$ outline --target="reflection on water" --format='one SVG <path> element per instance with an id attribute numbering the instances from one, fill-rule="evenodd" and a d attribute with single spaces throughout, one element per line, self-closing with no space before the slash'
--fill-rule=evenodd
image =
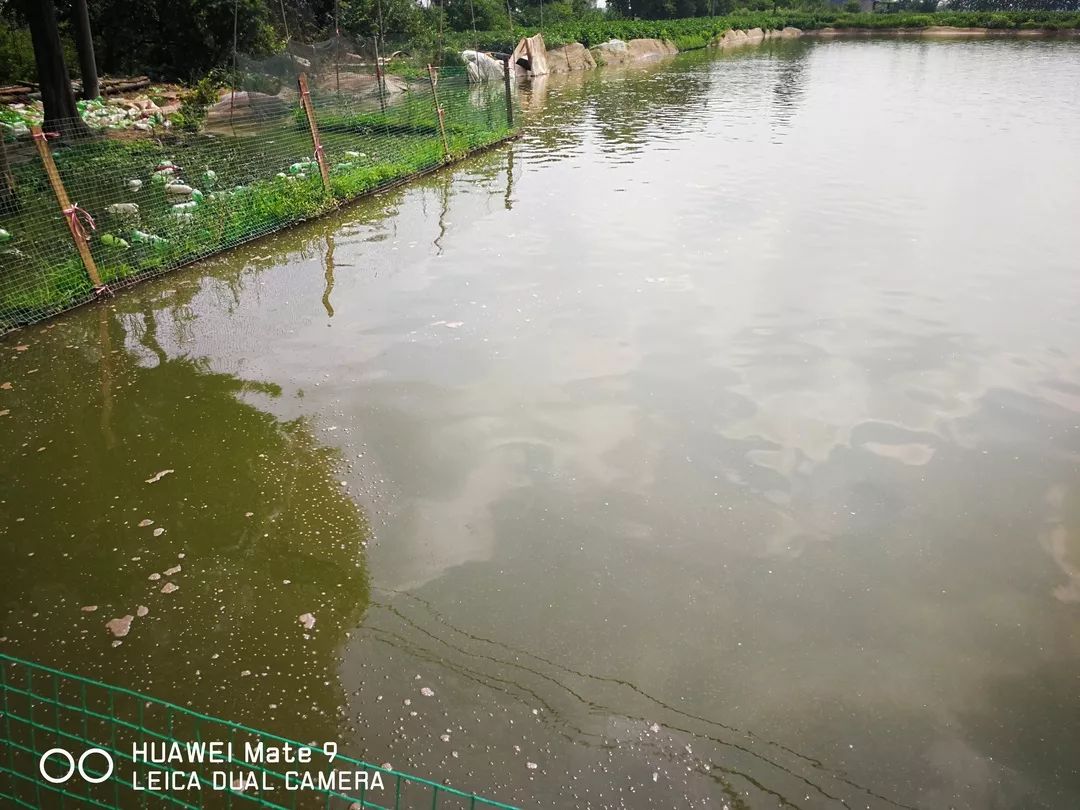
<path id="1" fill-rule="evenodd" d="M 517 143 L 385 195 L 3 342 L 8 467 L 4 473 L 5 560 L 19 573 L 4 620 L 5 649 L 174 697 L 184 683 L 228 682 L 228 693 L 195 688 L 191 701 L 242 720 L 274 701 L 278 729 L 302 738 L 332 728 L 349 752 L 524 804 L 561 807 L 1070 808 L 1080 804 L 1076 690 L 1080 659 L 1080 530 L 1077 233 L 1069 218 L 1079 209 L 1080 51 L 1072 42 L 866 42 L 772 43 L 760 50 L 534 81 L 521 92 L 527 131 Z M 116 649 L 102 627 L 132 603 L 152 608 Z M 144 578 L 185 552 L 179 592 L 161 596 Z M 295 617 L 311 609 L 319 621 L 307 640 Z M 71 559 L 41 559 L 59 537 Z M 177 471 L 151 486 L 142 481 L 167 467 Z M 1055 171 L 1031 171 L 1031 155 Z"/>
<path id="2" fill-rule="evenodd" d="M 166 307 L 116 313 L 103 306 L 19 337 L 4 347 L 7 414 L 2 514 L 5 530 L 4 649 L 24 657 L 149 692 L 179 704 L 303 736 L 337 734 L 336 707 L 342 702 L 332 654 L 364 612 L 369 588 L 364 563 L 365 521 L 334 475 L 338 464 L 332 451 L 319 446 L 302 420 L 279 421 L 260 405 L 281 395 L 280 386 L 213 372 L 206 360 L 167 352 L 158 337 L 161 324 L 185 307 L 174 294 Z M 130 633 L 115 639 L 106 623 L 133 616 Z M 306 633 L 297 618 L 308 611 L 317 617 L 316 629 Z"/>

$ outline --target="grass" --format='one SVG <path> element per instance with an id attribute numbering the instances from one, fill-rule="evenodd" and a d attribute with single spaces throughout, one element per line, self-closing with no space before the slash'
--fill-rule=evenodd
<path id="1" fill-rule="evenodd" d="M 425 81 L 381 107 L 372 101 L 365 106 L 339 99 L 316 99 L 317 118 L 330 171 L 330 195 L 325 192 L 317 167 L 311 165 L 313 146 L 304 114 L 286 115 L 241 135 L 203 134 L 173 135 L 166 139 L 98 137 L 70 145 L 52 145 L 55 162 L 70 198 L 94 217 L 98 229 L 92 232 L 91 250 L 105 283 L 114 285 L 170 269 L 322 213 L 339 204 L 444 163 L 444 146 L 429 84 Z M 0 330 L 35 321 L 88 299 L 93 291 L 39 160 L 29 159 L 15 165 L 19 209 L 0 223 L 12 238 L 0 245 Z M 502 89 L 497 93 L 467 86 L 463 77 L 450 74 L 439 86 L 450 156 L 455 159 L 509 135 Z M 166 193 L 164 178 L 155 179 L 154 169 L 168 162 L 180 167 L 179 178 L 202 193 L 202 199 L 187 209 L 173 209 L 184 197 Z M 141 181 L 141 189 L 131 190 L 130 181 Z M 125 207 L 136 203 L 137 214 Z"/>

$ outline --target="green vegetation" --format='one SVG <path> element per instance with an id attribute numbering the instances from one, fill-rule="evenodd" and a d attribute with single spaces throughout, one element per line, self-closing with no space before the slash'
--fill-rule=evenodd
<path id="1" fill-rule="evenodd" d="M 916 28 L 935 26 L 1063 30 L 1080 28 L 1080 12 L 956 12 L 872 14 L 847 12 L 842 9 L 743 11 L 720 17 L 698 17 L 682 19 L 634 20 L 610 19 L 559 23 L 544 27 L 544 38 L 549 48 L 576 42 L 591 47 L 611 39 L 655 38 L 671 40 L 681 51 L 701 48 L 728 30 L 753 28 L 776 29 L 791 26 L 806 30 L 834 27 L 840 29 L 863 29 Z M 510 30 L 455 33 L 447 38 L 455 49 L 479 47 L 486 50 L 504 51 L 512 48 L 520 37 L 537 33 L 534 29 L 517 28 Z"/>
<path id="2" fill-rule="evenodd" d="M 304 115 L 295 113 L 244 135 L 174 133 L 166 138 L 96 138 L 53 147 L 55 162 L 71 198 L 94 217 L 98 229 L 91 233 L 91 249 L 104 281 L 113 285 L 150 273 L 161 272 L 323 212 L 340 203 L 444 163 L 444 147 L 430 91 L 425 82 L 380 109 L 358 108 L 343 100 L 317 99 L 317 114 L 330 173 L 332 194 L 325 194 Z M 91 294 L 90 284 L 38 160 L 26 160 L 14 166 L 18 211 L 2 223 L 10 237 L 0 248 L 0 329 L 31 321 L 84 300 Z M 502 87 L 489 96 L 467 85 L 462 75 L 447 75 L 438 86 L 450 153 L 454 159 L 509 135 Z M 194 190 L 192 194 L 175 194 L 165 190 L 174 175 Z"/>
<path id="3" fill-rule="evenodd" d="M 330 38 L 336 30 L 355 41 L 379 36 L 385 54 L 398 49 L 439 62 L 444 49 L 470 47 L 507 50 L 523 35 L 541 30 L 552 47 L 576 41 L 590 46 L 610 38 L 667 37 L 686 49 L 699 47 L 731 27 L 776 27 L 785 23 L 809 30 L 831 25 L 842 27 L 984 26 L 998 28 L 1076 28 L 1079 24 L 1074 0 L 1009 0 L 1007 11 L 1005 0 L 954 0 L 950 11 L 923 13 L 934 0 L 899 0 L 895 14 L 863 14 L 819 0 L 634 0 L 610 0 L 606 13 L 581 0 L 513 0 L 508 4 L 502 0 L 446 0 L 423 7 L 410 0 L 286 0 L 283 4 L 257 0 L 237 0 L 237 47 L 244 54 L 263 55 L 281 51 L 287 39 L 310 42 Z M 89 5 L 99 72 L 115 75 L 150 74 L 154 79 L 191 81 L 232 64 L 234 3 L 217 0 L 96 0 Z M 0 4 L 0 83 L 34 79 L 34 59 L 24 19 L 11 4 Z M 71 38 L 71 12 L 67 3 L 57 2 L 66 63 L 75 72 L 78 64 Z"/>

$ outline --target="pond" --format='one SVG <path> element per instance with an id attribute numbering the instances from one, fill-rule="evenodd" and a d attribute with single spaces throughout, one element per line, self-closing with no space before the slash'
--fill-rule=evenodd
<path id="1" fill-rule="evenodd" d="M 1080 806 L 1080 278 L 1080 160 L 1080 45 L 1040 41 L 934 42 L 870 40 L 784 43 L 723 57 L 691 53 L 664 64 L 538 80 L 522 90 L 524 137 L 462 165 L 0 340 L 0 557 L 5 573 L 0 649 L 302 740 L 337 740 L 344 752 L 529 807 L 1068 808 Z M 128 635 L 114 638 L 105 623 L 136 614 Z"/>

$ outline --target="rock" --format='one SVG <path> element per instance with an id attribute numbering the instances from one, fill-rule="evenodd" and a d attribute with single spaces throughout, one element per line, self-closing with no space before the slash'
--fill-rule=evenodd
<path id="1" fill-rule="evenodd" d="M 529 76 L 546 75 L 549 71 L 548 67 L 546 46 L 542 34 L 537 34 L 532 37 L 522 38 L 511 55 L 511 62 L 524 69 Z"/>
<path id="2" fill-rule="evenodd" d="M 749 32 L 736 29 L 729 30 L 721 37 L 713 42 L 714 45 L 723 49 L 727 49 L 760 43 L 765 40 L 766 36 L 764 31 L 758 27 Z"/>
<path id="3" fill-rule="evenodd" d="M 780 30 L 780 38 L 796 38 L 803 35 L 803 30 L 794 27 L 788 26 Z"/>
<path id="4" fill-rule="evenodd" d="M 674 44 L 665 40 L 651 39 L 634 39 L 627 42 L 614 39 L 592 48 L 593 55 L 597 64 L 614 65 L 656 60 L 668 56 L 675 55 L 678 51 Z"/>
<path id="5" fill-rule="evenodd" d="M 633 39 L 627 43 L 630 54 L 633 61 L 641 61 L 657 59 L 668 56 L 674 56 L 679 52 L 674 44 L 668 41 L 656 39 Z"/>
<path id="6" fill-rule="evenodd" d="M 484 53 L 473 50 L 462 50 L 461 56 L 467 67 L 468 79 L 470 83 L 504 82 L 504 63 Z"/>
<path id="7" fill-rule="evenodd" d="M 564 73 L 582 70 L 594 69 L 597 65 L 592 53 L 581 44 L 575 42 L 560 48 L 552 49 L 547 52 L 547 65 L 550 73 Z"/>

